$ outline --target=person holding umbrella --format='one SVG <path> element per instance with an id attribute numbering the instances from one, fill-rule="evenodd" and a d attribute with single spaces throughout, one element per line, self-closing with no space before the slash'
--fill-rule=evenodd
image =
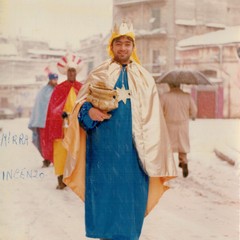
<path id="1" fill-rule="evenodd" d="M 195 120 L 197 113 L 197 107 L 192 98 L 190 94 L 185 92 L 180 89 L 180 83 L 169 83 L 170 91 L 161 95 L 160 98 L 162 107 L 170 137 L 173 152 L 179 153 L 178 154 L 179 165 L 182 169 L 183 178 L 188 176 L 188 168 L 187 153 L 190 152 L 189 133 L 189 118 Z"/>

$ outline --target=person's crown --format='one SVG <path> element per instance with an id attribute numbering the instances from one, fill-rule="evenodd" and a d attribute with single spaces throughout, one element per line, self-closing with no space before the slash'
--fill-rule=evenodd
<path id="1" fill-rule="evenodd" d="M 123 20 L 121 24 L 119 26 L 116 24 L 114 25 L 113 32 L 118 35 L 124 35 L 128 33 L 132 33 L 133 35 L 133 27 L 132 23 L 128 22 L 128 24 L 126 20 Z"/>
<path id="2" fill-rule="evenodd" d="M 67 54 L 61 58 L 57 64 L 57 67 L 60 73 L 66 75 L 69 68 L 74 68 L 78 74 L 82 70 L 83 64 L 82 60 L 77 56 L 74 54 L 69 53 Z"/>
<path id="3" fill-rule="evenodd" d="M 114 58 L 114 55 L 112 50 L 112 46 L 114 39 L 119 38 L 117 37 L 125 36 L 129 37 L 133 40 L 134 48 L 131 55 L 131 59 L 137 63 L 141 64 L 140 63 L 140 62 L 137 55 L 136 51 L 135 42 L 135 35 L 133 30 L 133 26 L 131 22 L 129 21 L 128 23 L 126 20 L 122 20 L 122 23 L 118 26 L 119 25 L 115 24 L 112 30 L 112 33 L 109 40 L 108 49 L 108 53 L 110 57 Z"/>

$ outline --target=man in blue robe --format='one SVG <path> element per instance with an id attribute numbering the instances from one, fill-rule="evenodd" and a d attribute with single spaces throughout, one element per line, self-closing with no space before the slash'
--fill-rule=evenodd
<path id="1" fill-rule="evenodd" d="M 79 92 L 75 108 L 70 116 L 70 124 L 63 143 L 68 151 L 68 157 L 65 167 L 64 182 L 85 201 L 85 214 L 86 236 L 92 238 L 119 240 L 138 240 L 140 236 L 144 218 L 156 204 L 161 195 L 168 188 L 162 183 L 176 176 L 176 168 L 173 160 L 170 143 L 159 100 L 155 83 L 149 73 L 139 65 L 135 50 L 135 40 L 131 26 L 123 23 L 114 31 L 110 40 L 109 49 L 112 59 L 108 60 L 92 71 L 83 87 Z M 107 112 L 93 106 L 92 102 L 86 101 L 89 93 L 89 85 L 98 82 L 104 83 L 117 91 L 118 107 L 111 111 Z"/>
<path id="2" fill-rule="evenodd" d="M 49 73 L 48 76 L 49 80 L 47 85 L 46 85 L 38 92 L 32 111 L 30 119 L 28 126 L 29 129 L 32 130 L 32 141 L 44 159 L 43 162 L 43 167 L 48 167 L 51 163 L 50 159 L 45 159 L 45 157 L 42 150 L 46 144 L 44 140 L 45 130 L 46 119 L 48 107 L 50 99 L 51 96 L 55 86 L 57 85 L 58 77 L 59 76 L 55 73 Z"/>

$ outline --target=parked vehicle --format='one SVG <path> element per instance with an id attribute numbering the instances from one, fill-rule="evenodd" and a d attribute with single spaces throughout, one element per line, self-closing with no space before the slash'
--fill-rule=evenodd
<path id="1" fill-rule="evenodd" d="M 0 108 L 0 119 L 12 119 L 16 118 L 16 113 L 10 109 L 8 108 Z"/>

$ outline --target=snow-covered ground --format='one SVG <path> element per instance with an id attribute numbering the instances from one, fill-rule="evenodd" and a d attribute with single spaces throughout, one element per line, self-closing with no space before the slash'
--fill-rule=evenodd
<path id="1" fill-rule="evenodd" d="M 216 147 L 228 146 L 240 154 L 240 120 L 196 120 L 190 124 L 191 150 L 189 157 L 189 165 L 190 173 L 188 178 L 183 178 L 179 168 L 179 177 L 169 182 L 171 189 L 166 192 L 155 209 L 146 217 L 142 231 L 141 240 L 239 240 L 239 165 L 233 166 L 217 158 L 212 150 Z M 84 226 L 84 204 L 67 187 L 64 191 L 56 190 L 57 180 L 52 167 L 45 169 L 41 168 L 42 160 L 39 154 L 31 142 L 31 133 L 27 128 L 28 119 L 17 119 L 13 120 L 0 120 L 0 126 L 2 130 L 0 134 L 0 240 L 86 240 Z"/>

